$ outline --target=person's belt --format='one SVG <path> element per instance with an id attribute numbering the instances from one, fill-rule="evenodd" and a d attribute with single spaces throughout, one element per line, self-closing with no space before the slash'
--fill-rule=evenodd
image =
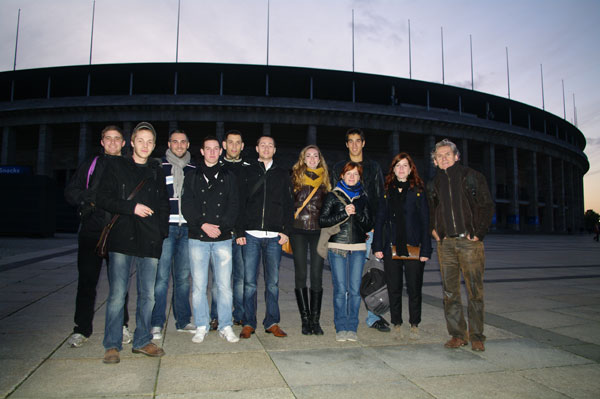
<path id="1" fill-rule="evenodd" d="M 460 234 L 448 235 L 449 238 L 464 238 L 468 235 L 466 233 L 462 233 Z"/>

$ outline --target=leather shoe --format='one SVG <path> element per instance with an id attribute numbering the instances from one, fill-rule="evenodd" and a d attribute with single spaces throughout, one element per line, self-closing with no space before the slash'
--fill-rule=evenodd
<path id="1" fill-rule="evenodd" d="M 286 333 L 276 324 L 274 324 L 274 325 L 264 331 L 267 333 L 273 334 L 276 337 L 287 337 L 287 333 Z"/>
<path id="2" fill-rule="evenodd" d="M 241 320 L 234 320 L 233 323 L 236 326 L 243 326 L 243 321 Z"/>
<path id="3" fill-rule="evenodd" d="M 140 353 L 150 357 L 161 357 L 165 354 L 164 350 L 153 343 L 150 343 L 139 349 L 133 348 L 132 351 L 134 353 Z"/>
<path id="4" fill-rule="evenodd" d="M 390 332 L 390 327 L 387 325 L 385 320 L 381 319 L 380 319 L 376 321 L 369 327 L 372 328 L 376 329 L 380 332 Z"/>
<path id="5" fill-rule="evenodd" d="M 471 342 L 472 346 L 472 350 L 475 351 L 481 351 L 481 352 L 485 351 L 485 349 L 483 341 L 473 341 Z"/>
<path id="6" fill-rule="evenodd" d="M 209 324 L 210 330 L 210 331 L 214 331 L 218 329 L 218 320 L 216 319 L 212 319 Z"/>
<path id="7" fill-rule="evenodd" d="M 240 338 L 247 339 L 249 339 L 251 336 L 255 331 L 255 329 L 250 326 L 244 326 L 240 334 Z"/>
<path id="8" fill-rule="evenodd" d="M 455 337 L 453 337 L 443 345 L 446 346 L 444 347 L 453 349 L 468 345 L 468 343 L 469 342 L 461 338 Z"/>
<path id="9" fill-rule="evenodd" d="M 116 364 L 120 362 L 120 358 L 119 353 L 116 348 L 113 348 L 106 350 L 103 360 L 103 363 L 108 364 Z"/>

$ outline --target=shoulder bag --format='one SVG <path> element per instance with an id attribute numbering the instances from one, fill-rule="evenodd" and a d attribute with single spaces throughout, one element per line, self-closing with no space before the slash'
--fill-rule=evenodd
<path id="1" fill-rule="evenodd" d="M 308 203 L 310 200 L 314 195 L 318 189 L 320 187 L 315 187 L 308 196 L 303 203 L 296 211 L 293 219 L 297 219 L 300 213 Z M 290 241 L 290 239 L 288 239 L 288 241 L 282 245 L 282 249 L 285 253 L 289 254 L 293 253 Z"/>

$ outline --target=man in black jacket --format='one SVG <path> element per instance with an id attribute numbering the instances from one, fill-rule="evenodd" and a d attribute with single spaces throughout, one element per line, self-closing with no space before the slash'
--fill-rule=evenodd
<path id="1" fill-rule="evenodd" d="M 65 197 L 68 203 L 78 207 L 77 211 L 80 218 L 80 226 L 78 238 L 78 254 L 77 258 L 78 274 L 78 281 L 75 312 L 74 318 L 75 326 L 72 333 L 67 342 L 72 348 L 81 347 L 93 333 L 93 320 L 97 285 L 102 265 L 102 259 L 95 254 L 95 247 L 103 228 L 110 220 L 110 215 L 103 210 L 96 207 L 96 193 L 105 165 L 106 159 L 113 157 L 120 157 L 122 149 L 125 143 L 121 129 L 113 125 L 109 125 L 102 130 L 100 143 L 103 149 L 102 154 L 93 157 L 81 164 L 65 189 Z M 126 299 L 124 307 L 123 340 L 124 345 L 131 342 L 131 336 L 127 327 L 128 316 Z"/>
<path id="2" fill-rule="evenodd" d="M 219 161 L 221 150 L 219 142 L 216 137 L 209 136 L 204 139 L 201 150 L 204 159 L 199 164 L 196 170 L 186 176 L 183 189 L 182 204 L 183 215 L 188 222 L 189 234 L 189 250 L 191 270 L 193 283 L 192 298 L 194 318 L 197 328 L 191 342 L 201 343 L 209 330 L 209 317 L 207 296 L 208 274 L 209 264 L 212 264 L 218 311 L 218 327 L 220 336 L 230 342 L 240 341 L 232 329 L 232 295 L 231 284 L 233 231 L 238 213 L 239 193 L 236 179 L 232 172 L 225 169 Z"/>
<path id="3" fill-rule="evenodd" d="M 438 170 L 433 180 L 428 183 L 428 195 L 430 214 L 430 227 L 432 235 L 437 242 L 437 251 L 443 286 L 444 309 L 448 332 L 453 337 L 445 343 L 445 348 L 458 348 L 466 345 L 470 339 L 473 351 L 485 351 L 483 334 L 484 322 L 483 280 L 485 259 L 483 239 L 491 223 L 494 211 L 494 205 L 485 178 L 481 173 L 457 163 L 460 154 L 455 144 L 447 138 L 437 143 L 431 157 Z M 460 275 L 462 271 L 468 295 L 468 329 L 464 317 L 460 289 Z"/>
<path id="4" fill-rule="evenodd" d="M 373 220 L 377 214 L 384 192 L 384 185 L 383 174 L 379 163 L 364 156 L 363 151 L 366 142 L 364 133 L 361 129 L 355 128 L 351 128 L 346 133 L 345 139 L 348 150 L 348 158 L 335 164 L 331 176 L 333 189 L 339 181 L 343 167 L 349 161 L 357 162 L 362 166 L 363 172 L 361 182 L 367 195 L 372 213 Z M 384 318 L 376 315 L 368 310 L 367 315 L 366 324 L 370 327 L 376 329 L 381 332 L 390 332 L 389 324 Z M 368 233 L 366 253 L 367 259 L 370 255 L 373 238 L 373 231 Z"/>
<path id="5" fill-rule="evenodd" d="M 136 313 L 136 329 L 134 333 L 133 352 L 155 357 L 164 355 L 164 351 L 151 342 L 152 336 L 150 332 L 151 316 L 154 305 L 154 290 L 158 261 L 161 255 L 163 239 L 168 235 L 169 203 L 164 173 L 158 160 L 149 158 L 156 143 L 156 132 L 150 123 L 142 122 L 134 128 L 131 138 L 133 153 L 131 157 L 114 158 L 109 161 L 98 188 L 97 204 L 111 213 L 119 216 L 108 238 L 109 262 L 109 282 L 110 288 L 106 308 L 105 334 L 103 343 L 105 351 L 104 363 L 118 363 L 122 334 L 121 325 L 123 306 L 129 280 L 131 266 L 135 263 L 138 293 Z"/>
<path id="6" fill-rule="evenodd" d="M 293 221 L 293 205 L 289 173 L 274 162 L 273 157 L 276 151 L 274 138 L 263 136 L 258 139 L 256 149 L 259 161 L 244 168 L 241 186 L 242 199 L 236 232 L 237 243 L 243 246 L 243 253 L 245 269 L 244 284 L 244 326 L 240 335 L 241 338 L 250 338 L 256 328 L 257 280 L 261 255 L 263 258 L 265 286 L 266 314 L 263 323 L 266 332 L 278 337 L 284 337 L 288 335 L 279 327 L 280 317 L 278 302 L 279 289 L 278 284 L 282 245 L 288 241 Z"/>

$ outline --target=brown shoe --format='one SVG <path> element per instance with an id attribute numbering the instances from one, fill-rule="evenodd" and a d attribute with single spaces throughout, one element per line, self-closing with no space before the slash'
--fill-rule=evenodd
<path id="1" fill-rule="evenodd" d="M 274 324 L 274 325 L 264 331 L 267 333 L 273 334 L 276 337 L 287 337 L 287 333 L 286 333 L 276 324 Z"/>
<path id="2" fill-rule="evenodd" d="M 214 319 L 209 322 L 210 331 L 214 331 L 218 329 L 218 320 L 216 319 Z"/>
<path id="3" fill-rule="evenodd" d="M 474 351 L 478 351 L 482 352 L 486 350 L 485 349 L 483 341 L 473 341 L 471 342 L 472 346 L 472 350 Z"/>
<path id="4" fill-rule="evenodd" d="M 116 348 L 114 348 L 106 350 L 103 360 L 103 363 L 108 364 L 116 364 L 120 362 L 120 358 L 119 353 Z"/>
<path id="5" fill-rule="evenodd" d="M 134 348 L 132 350 L 133 353 L 140 353 L 150 357 L 161 357 L 165 354 L 164 350 L 153 343 L 150 343 L 145 346 L 141 348 L 138 349 Z"/>
<path id="6" fill-rule="evenodd" d="M 451 348 L 452 349 L 457 348 L 468 345 L 468 341 L 465 340 L 461 338 L 455 337 L 453 337 L 443 345 L 447 348 Z"/>
<path id="7" fill-rule="evenodd" d="M 240 334 L 240 338 L 247 339 L 249 339 L 251 336 L 255 331 L 255 329 L 250 326 L 244 326 Z"/>

